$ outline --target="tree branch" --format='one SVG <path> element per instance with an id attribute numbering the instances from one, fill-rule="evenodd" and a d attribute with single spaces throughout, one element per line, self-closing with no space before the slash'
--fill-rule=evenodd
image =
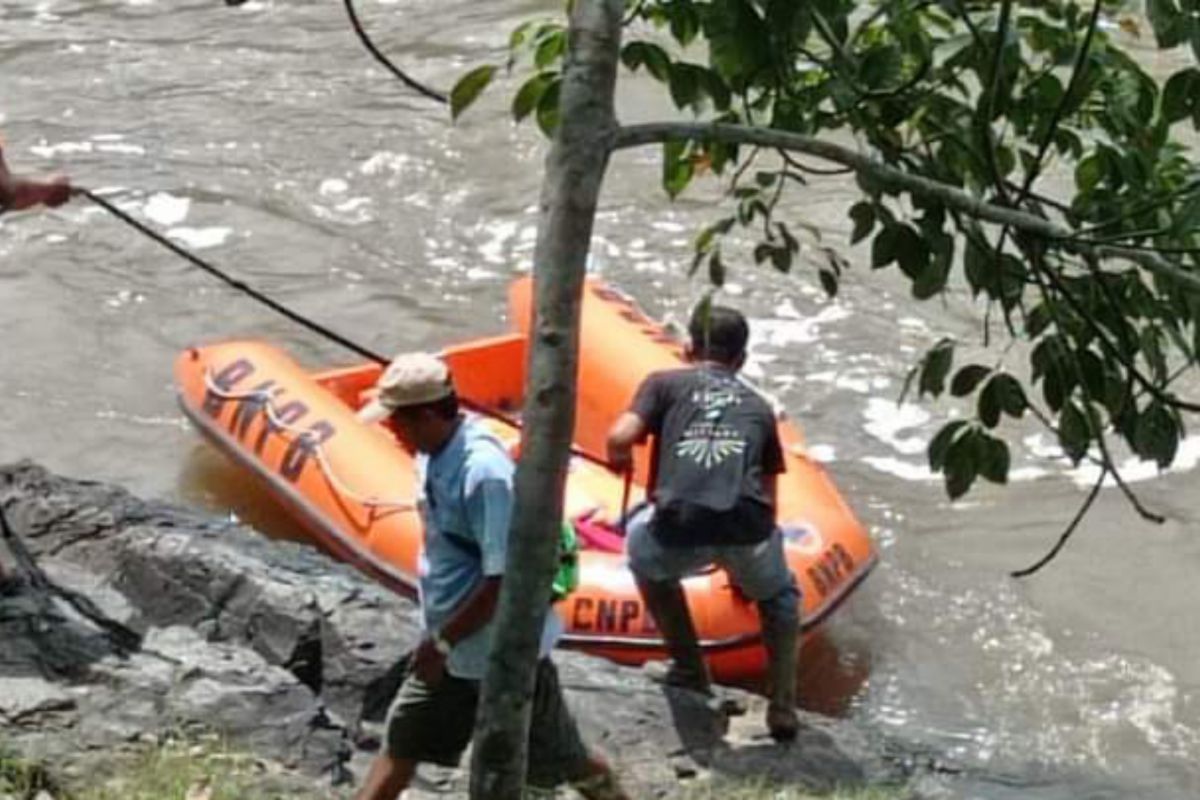
<path id="1" fill-rule="evenodd" d="M 444 93 L 426 86 L 412 78 L 402 71 L 381 52 L 367 33 L 360 20 L 352 0 L 344 0 L 344 5 L 352 25 L 359 39 L 370 54 L 392 74 L 407 86 L 430 99 L 443 104 L 448 103 L 448 98 Z"/>
<path id="2" fill-rule="evenodd" d="M 1016 204 L 1020 205 L 1027 196 L 1040 173 L 1043 160 L 1053 141 L 1054 135 L 1072 97 L 1086 72 L 1086 61 L 1098 24 L 1102 4 L 1101 0 L 1096 0 L 1090 17 L 1085 35 L 1076 59 L 1070 79 L 1061 99 L 1057 105 L 1026 178 Z"/>
<path id="3" fill-rule="evenodd" d="M 638 0 L 634 6 L 628 13 L 626 17 L 622 21 L 621 26 L 626 27 L 633 23 L 637 18 L 641 16 L 642 11 L 645 4 L 645 0 Z"/>
<path id="4" fill-rule="evenodd" d="M 824 169 L 810 166 L 799 161 L 787 153 L 787 151 L 782 149 L 777 151 L 785 163 L 798 171 L 819 176 L 834 176 L 846 174 L 853 172 L 852 168 L 846 167 Z"/>
<path id="5" fill-rule="evenodd" d="M 1007 38 L 1012 9 L 1012 0 L 1003 0 L 997 25 L 995 49 L 987 96 L 988 107 L 987 114 L 979 123 L 985 142 L 984 152 L 997 191 L 1002 199 L 1007 203 L 1008 199 L 1004 178 L 1000 172 L 995 153 L 999 143 L 995 138 L 991 124 L 996 114 L 997 99 L 1000 89 L 1005 42 Z M 1002 233 L 997 251 L 1001 249 L 1005 238 Z"/>
<path id="6" fill-rule="evenodd" d="M 1027 197 L 1041 171 L 1041 166 L 1051 144 L 1063 114 L 1085 72 L 1086 61 L 1097 26 L 1102 5 L 1101 0 L 1095 0 L 1088 27 L 1076 58 L 1067 87 L 1055 108 L 1033 161 L 1026 174 L 1020 193 L 1012 205 L 1019 208 Z M 1001 231 L 996 248 L 997 258 L 999 258 L 1010 231 L 1010 227 L 1006 225 Z"/>
<path id="7" fill-rule="evenodd" d="M 1080 303 L 1052 270 L 1047 270 L 1043 273 L 1053 283 L 1056 290 L 1096 335 L 1098 341 L 1127 371 L 1132 378 L 1156 399 L 1163 404 L 1191 412 L 1200 412 L 1200 404 L 1191 403 L 1169 396 L 1140 371 L 1133 360 L 1126 358 L 1123 354 L 1109 339 L 1109 334 L 1100 327 L 1091 314 L 1081 307 Z"/>
<path id="8" fill-rule="evenodd" d="M 1108 473 L 1107 467 L 1102 467 L 1100 475 L 1080 508 L 1060 537 L 1058 541 L 1047 554 L 1030 566 L 1010 573 L 1012 578 L 1023 578 L 1034 574 L 1056 557 L 1066 544 L 1096 500 Z"/>
<path id="9" fill-rule="evenodd" d="M 1083 397 L 1086 415 L 1090 426 L 1094 429 L 1104 468 L 1113 475 L 1116 482 L 1131 504 L 1143 519 L 1161 524 L 1165 518 L 1147 509 L 1121 476 L 1107 444 L 1104 427 L 1093 401 L 1077 350 L 1071 349 L 1070 357 L 1076 380 Z M 1068 290 L 1045 264 L 1040 254 L 1031 254 L 1030 260 L 1039 289 L 1050 313 L 1062 336 L 1071 338 L 1067 327 L 1063 324 L 1057 305 L 1043 278 L 1043 274 L 1054 282 L 1064 297 L 1071 298 Z M 1125 368 L 1132 370 L 1134 366 L 1130 362 Z"/>
<path id="10" fill-rule="evenodd" d="M 1116 258 L 1135 263 L 1151 272 L 1174 281 L 1194 292 L 1200 292 L 1200 274 L 1187 270 L 1154 252 L 1113 245 L 1099 245 L 1075 240 L 1076 232 L 1030 213 L 996 205 L 957 187 L 897 169 L 870 156 L 837 144 L 804 134 L 739 125 L 699 122 L 664 122 L 617 127 L 612 135 L 611 146 L 614 150 L 685 139 L 716 141 L 731 144 L 745 144 L 802 153 L 851 168 L 856 172 L 901 191 L 934 199 L 947 207 L 984 221 L 1012 227 L 1046 239 L 1049 244 L 1069 252 L 1101 259 Z"/>
<path id="11" fill-rule="evenodd" d="M 1084 228 L 1078 233 L 1082 236 L 1088 235 L 1139 216 L 1150 211 L 1157 210 L 1175 201 L 1200 189 L 1200 178 L 1189 182 L 1183 186 L 1169 193 L 1164 197 L 1146 204 L 1120 215 Z"/>

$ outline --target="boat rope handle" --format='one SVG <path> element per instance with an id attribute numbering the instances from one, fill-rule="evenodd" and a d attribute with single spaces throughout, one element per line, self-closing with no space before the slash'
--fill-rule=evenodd
<path id="1" fill-rule="evenodd" d="M 390 500 L 360 494 L 351 489 L 341 480 L 329 459 L 322 443 L 316 439 L 311 431 L 297 427 L 280 418 L 272 402 L 270 392 L 263 390 L 240 392 L 230 392 L 216 384 L 211 369 L 206 368 L 204 374 L 206 390 L 219 399 L 239 402 L 253 401 L 261 405 L 264 415 L 273 429 L 305 442 L 315 456 L 319 467 L 337 494 L 363 506 L 374 509 L 384 508 L 400 511 L 416 511 L 417 505 L 412 499 Z"/>

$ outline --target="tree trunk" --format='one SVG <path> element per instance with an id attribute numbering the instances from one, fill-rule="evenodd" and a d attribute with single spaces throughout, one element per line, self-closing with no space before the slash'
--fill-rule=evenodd
<path id="1" fill-rule="evenodd" d="M 569 41 L 560 102 L 561 122 L 546 164 L 534 268 L 535 297 L 525 398 L 522 452 L 515 479 L 516 501 L 495 635 L 476 725 L 470 796 L 476 800 L 519 800 L 523 792 L 530 710 L 542 623 L 550 603 L 550 588 L 557 562 L 557 546 L 570 444 L 574 427 L 580 308 L 585 269 L 598 197 L 616 127 L 613 104 L 624 0 L 575 0 L 570 14 Z"/>

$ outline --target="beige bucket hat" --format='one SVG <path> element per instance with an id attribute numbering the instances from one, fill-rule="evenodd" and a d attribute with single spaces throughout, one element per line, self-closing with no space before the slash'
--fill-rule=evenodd
<path id="1" fill-rule="evenodd" d="M 366 423 L 375 423 L 387 418 L 397 409 L 434 402 L 455 394 L 448 366 L 435 355 L 420 352 L 399 354 L 389 365 L 378 380 L 371 392 L 374 396 L 358 411 L 357 418 Z"/>

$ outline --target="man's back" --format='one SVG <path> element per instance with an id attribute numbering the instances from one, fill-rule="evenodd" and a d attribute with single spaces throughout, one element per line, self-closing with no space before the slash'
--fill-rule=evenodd
<path id="1" fill-rule="evenodd" d="M 651 489 L 659 513 L 658 536 L 666 544 L 728 544 L 751 543 L 767 538 L 773 528 L 772 501 L 767 491 L 767 479 L 785 469 L 771 405 L 727 368 L 705 363 L 698 366 L 656 373 L 648 377 L 639 389 L 632 408 L 654 437 Z"/>

